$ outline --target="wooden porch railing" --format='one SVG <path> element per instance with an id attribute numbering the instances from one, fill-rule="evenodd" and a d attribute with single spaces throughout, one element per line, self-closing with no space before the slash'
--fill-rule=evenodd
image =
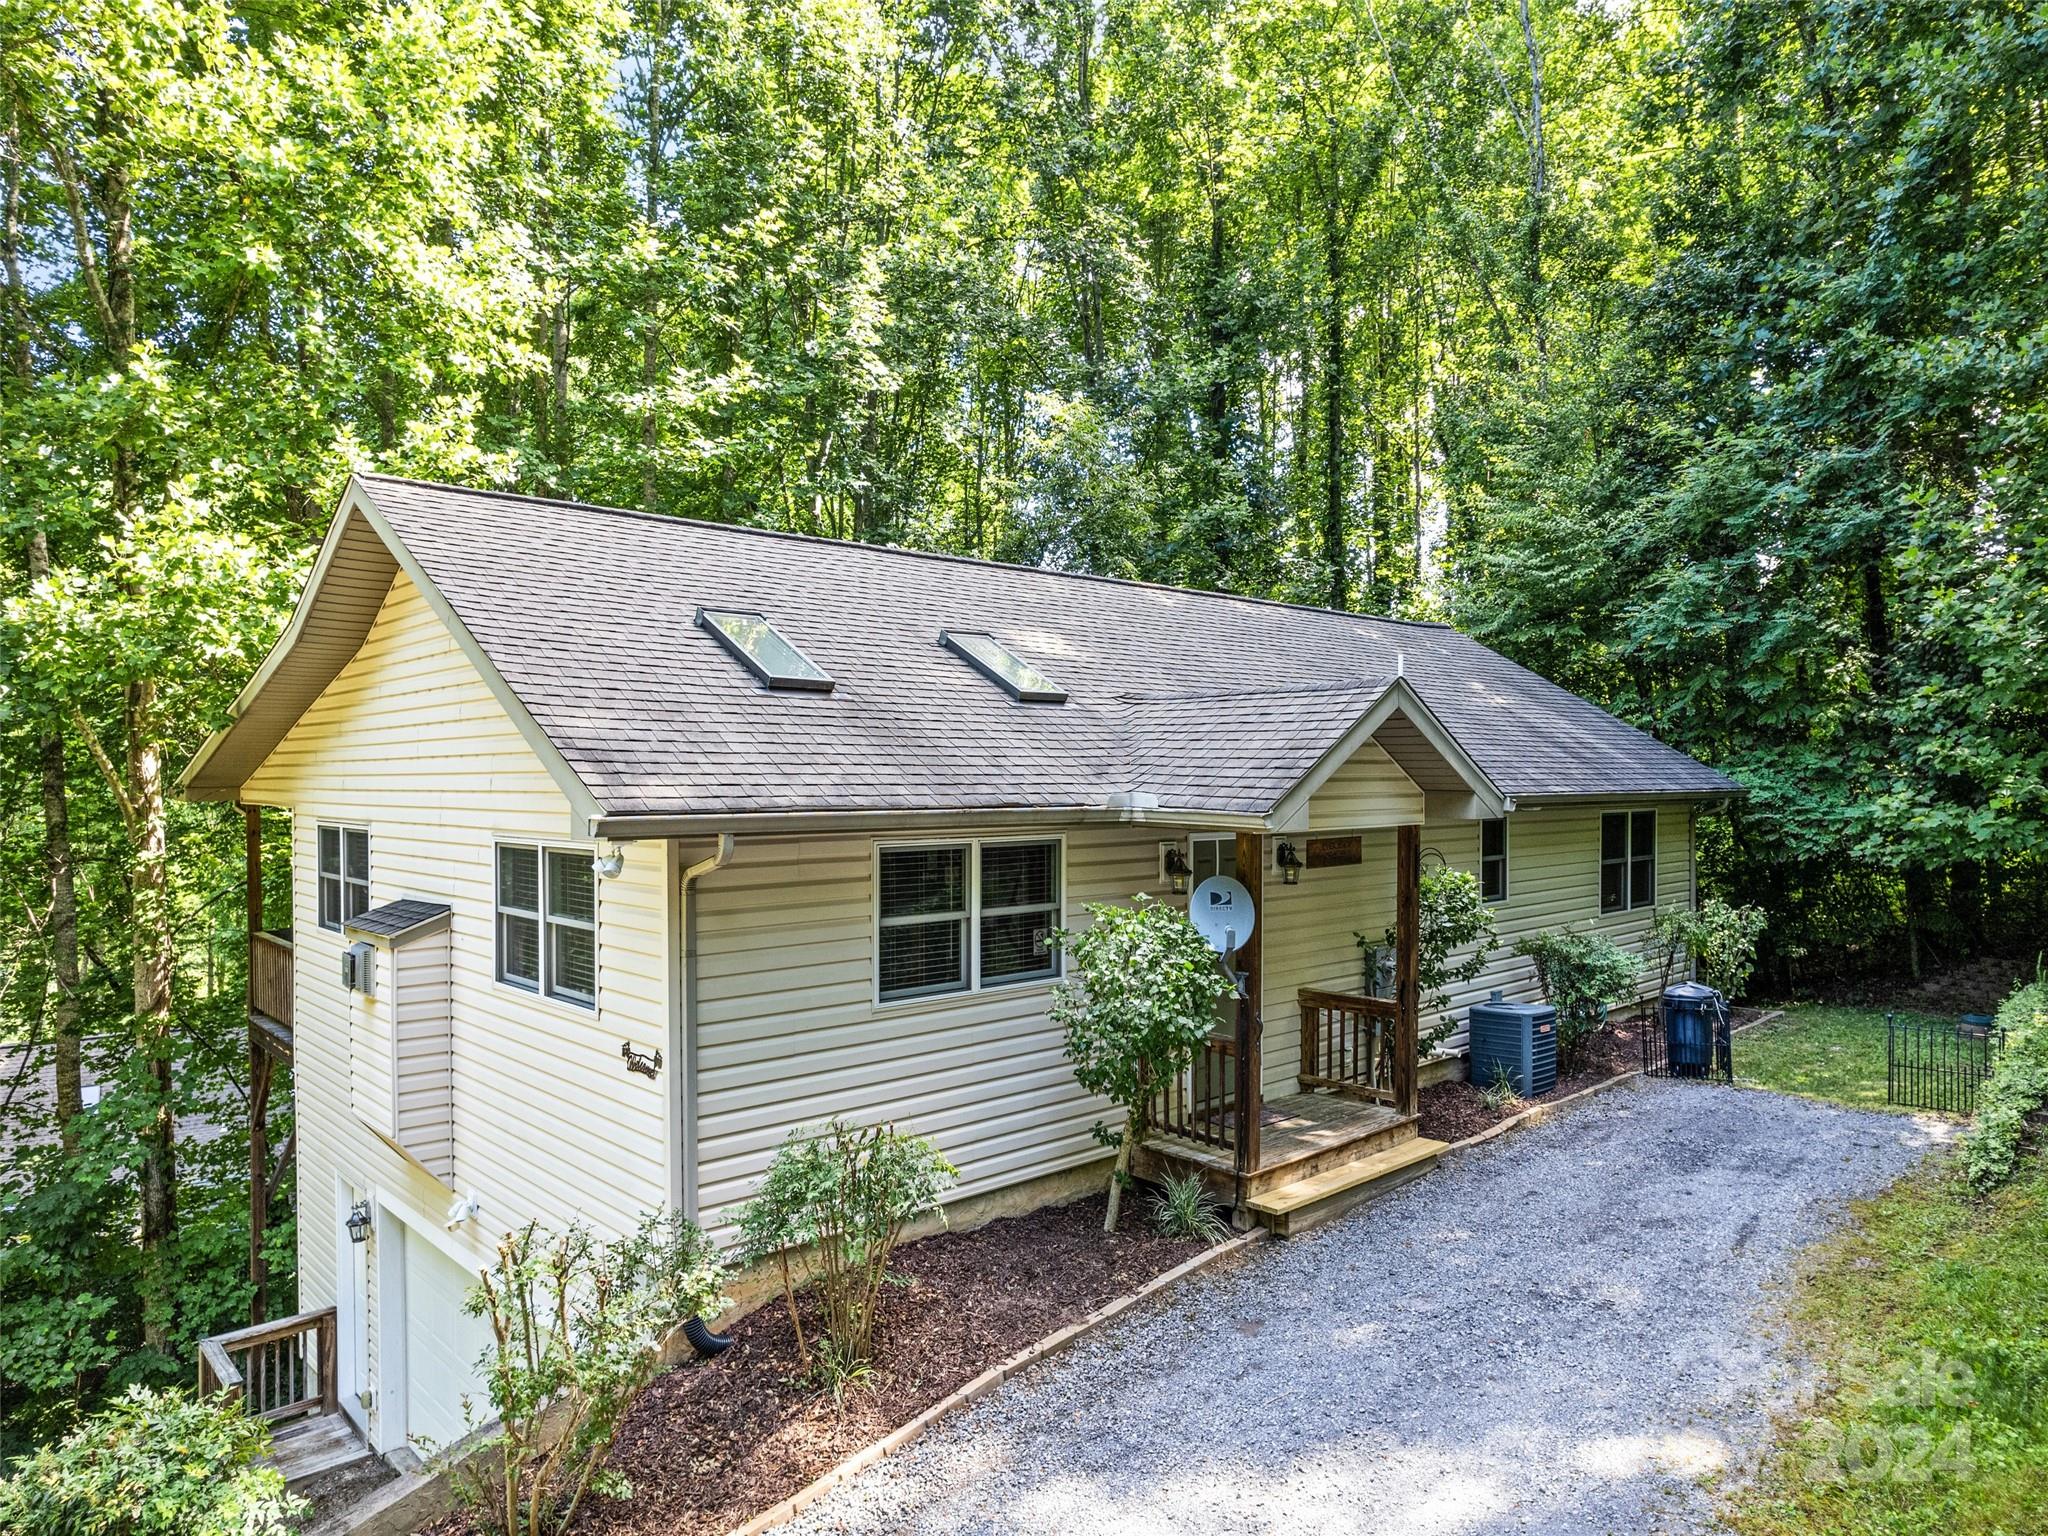
<path id="1" fill-rule="evenodd" d="M 225 1392 L 241 1403 L 246 1414 L 269 1420 L 336 1411 L 336 1309 L 329 1307 L 203 1339 L 199 1344 L 198 1389 L 202 1397 Z"/>
<path id="2" fill-rule="evenodd" d="M 289 1029 L 293 1023 L 293 943 L 287 936 L 259 931 L 251 936 L 249 960 L 250 974 L 250 1007 Z"/>
<path id="3" fill-rule="evenodd" d="M 1393 1000 L 1305 989 L 1299 993 L 1301 1018 L 1300 1085 L 1303 1091 L 1328 1090 L 1374 1101 L 1410 1113 L 1416 1066 L 1413 1041 L 1404 1044 L 1399 1005 Z"/>
<path id="4" fill-rule="evenodd" d="M 1180 1137 L 1231 1152 L 1235 1169 L 1241 1175 L 1258 1167 L 1261 1094 L 1258 1080 L 1260 1020 L 1249 999 L 1238 998 L 1234 1036 L 1211 1037 L 1184 1075 L 1161 1084 L 1154 1092 L 1147 1112 L 1152 1133 Z"/>

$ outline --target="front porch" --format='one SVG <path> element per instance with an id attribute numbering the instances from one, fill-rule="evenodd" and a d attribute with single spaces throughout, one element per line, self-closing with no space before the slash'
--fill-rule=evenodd
<path id="1" fill-rule="evenodd" d="M 1151 1101 L 1145 1138 L 1134 1151 L 1133 1170 L 1154 1181 L 1166 1172 L 1198 1174 L 1240 1227 L 1261 1223 L 1283 1235 L 1306 1229 L 1434 1166 L 1443 1144 L 1419 1137 L 1418 984 L 1420 828 L 1404 824 L 1395 833 L 1395 997 L 1385 998 L 1306 987 L 1296 990 L 1287 1026 L 1299 1032 L 1292 1092 L 1272 1092 L 1264 1068 L 1270 998 L 1262 1009 L 1263 957 L 1268 934 L 1257 929 L 1235 958 L 1245 981 L 1231 1030 L 1213 1036 L 1185 1074 L 1160 1084 Z M 1264 926 L 1271 914 L 1259 888 L 1266 860 L 1257 834 L 1240 834 L 1235 867 L 1252 892 Z"/>

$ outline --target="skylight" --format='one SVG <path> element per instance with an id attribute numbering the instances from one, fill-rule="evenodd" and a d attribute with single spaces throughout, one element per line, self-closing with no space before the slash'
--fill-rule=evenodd
<path id="1" fill-rule="evenodd" d="M 1020 701 L 1058 703 L 1066 701 L 1066 691 L 986 633 L 942 630 L 939 638 L 942 645 L 960 655 L 977 669 Z"/>
<path id="2" fill-rule="evenodd" d="M 830 692 L 835 681 L 785 638 L 758 612 L 698 609 L 695 624 L 708 630 L 738 659 L 770 688 Z"/>

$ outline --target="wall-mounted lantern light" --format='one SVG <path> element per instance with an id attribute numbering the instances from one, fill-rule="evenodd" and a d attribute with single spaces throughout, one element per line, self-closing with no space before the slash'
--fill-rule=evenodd
<path id="1" fill-rule="evenodd" d="M 352 1244 L 362 1244 L 367 1242 L 372 1226 L 371 1204 L 366 1200 L 357 1203 L 353 1206 L 346 1220 L 346 1227 Z"/>
<path id="2" fill-rule="evenodd" d="M 1191 870 L 1180 844 L 1165 845 L 1164 866 L 1172 894 L 1187 894 Z"/>
<path id="3" fill-rule="evenodd" d="M 1300 873 L 1303 866 L 1299 855 L 1292 842 L 1283 840 L 1276 846 L 1275 859 L 1281 873 L 1282 883 L 1291 886 L 1299 883 Z"/>

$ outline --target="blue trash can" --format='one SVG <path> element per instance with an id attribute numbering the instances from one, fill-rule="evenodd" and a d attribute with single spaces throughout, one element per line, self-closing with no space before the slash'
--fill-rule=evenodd
<path id="1" fill-rule="evenodd" d="M 1725 1000 L 1717 991 L 1700 983 L 1688 981 L 1669 986 L 1662 994 L 1661 1007 L 1669 1072 L 1674 1076 L 1696 1078 L 1709 1076 L 1714 1068 L 1716 1031 L 1725 1014 Z"/>

